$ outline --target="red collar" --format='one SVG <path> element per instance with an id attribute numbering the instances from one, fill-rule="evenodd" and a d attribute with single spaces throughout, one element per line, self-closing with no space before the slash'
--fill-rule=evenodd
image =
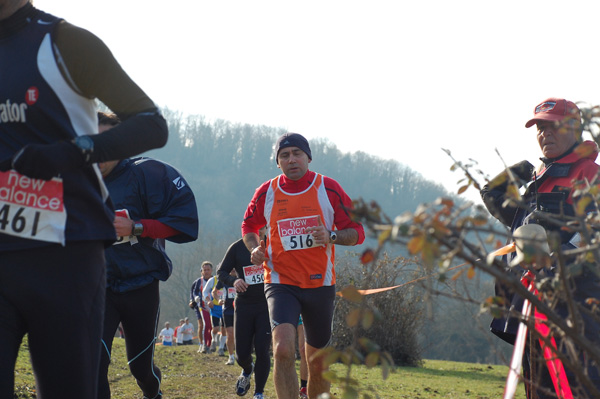
<path id="1" fill-rule="evenodd" d="M 547 166 L 551 163 L 571 164 L 583 159 L 589 159 L 595 161 L 599 153 L 598 145 L 593 141 L 588 141 L 583 142 L 575 147 L 573 150 L 566 155 L 558 158 L 553 161 L 548 163 Z"/>
<path id="2" fill-rule="evenodd" d="M 309 170 L 308 169 L 304 176 L 297 180 L 292 180 L 286 177 L 284 174 L 280 175 L 279 186 L 285 189 L 286 191 L 294 193 L 296 192 L 300 192 L 308 188 L 313 181 L 316 175 L 316 173 Z"/>

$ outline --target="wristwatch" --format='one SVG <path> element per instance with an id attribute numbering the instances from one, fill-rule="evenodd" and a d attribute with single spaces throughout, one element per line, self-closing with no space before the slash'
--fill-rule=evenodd
<path id="1" fill-rule="evenodd" d="M 132 229 L 132 235 L 137 236 L 141 236 L 143 232 L 144 228 L 143 224 L 139 222 L 135 222 Z"/>
<path id="2" fill-rule="evenodd" d="M 80 151 L 83 156 L 85 163 L 89 164 L 92 155 L 94 150 L 94 143 L 92 139 L 89 135 L 82 135 L 84 136 L 79 136 L 72 140 L 72 142 Z"/>
<path id="3" fill-rule="evenodd" d="M 334 244 L 337 239 L 337 235 L 335 231 L 330 231 L 330 242 Z"/>

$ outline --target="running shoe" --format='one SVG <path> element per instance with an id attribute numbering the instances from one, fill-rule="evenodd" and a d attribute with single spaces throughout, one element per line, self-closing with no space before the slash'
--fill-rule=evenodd
<path id="1" fill-rule="evenodd" d="M 261 393 L 255 393 L 253 397 L 253 399 L 264 399 L 264 395 Z"/>
<path id="2" fill-rule="evenodd" d="M 219 348 L 218 352 L 218 356 L 226 356 L 224 352 L 224 349 L 223 348 Z"/>
<path id="3" fill-rule="evenodd" d="M 206 350 L 204 349 L 204 345 L 200 344 L 197 352 L 200 353 L 206 353 Z"/>
<path id="4" fill-rule="evenodd" d="M 250 387 L 250 382 L 252 373 L 254 368 L 254 363 L 252 366 L 252 371 L 251 373 L 247 375 L 242 371 L 242 372 L 238 378 L 236 385 L 236 392 L 238 396 L 245 396 L 248 391 Z"/>
<path id="5" fill-rule="evenodd" d="M 234 365 L 235 362 L 233 358 L 232 357 L 228 357 L 230 358 L 227 360 L 228 361 L 224 363 L 227 365 Z"/>

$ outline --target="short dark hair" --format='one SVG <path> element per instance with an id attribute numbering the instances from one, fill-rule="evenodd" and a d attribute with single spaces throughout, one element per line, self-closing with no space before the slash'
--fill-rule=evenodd
<path id="1" fill-rule="evenodd" d="M 100 111 L 97 113 L 98 119 L 98 124 L 100 125 L 117 126 L 121 122 L 119 118 L 116 114 L 108 112 L 104 112 Z"/>

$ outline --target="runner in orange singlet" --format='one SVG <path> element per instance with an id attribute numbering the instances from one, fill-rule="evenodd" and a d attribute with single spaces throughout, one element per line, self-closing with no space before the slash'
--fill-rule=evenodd
<path id="1" fill-rule="evenodd" d="M 326 346 L 330 342 L 335 292 L 335 254 L 334 245 L 356 245 L 364 242 L 364 230 L 361 224 L 352 221 L 347 211 L 353 206 L 350 198 L 335 180 L 308 170 L 308 165 L 312 160 L 311 150 L 306 139 L 298 133 L 286 133 L 279 138 L 276 145 L 278 166 L 284 174 L 262 184 L 256 191 L 246 211 L 242 227 L 243 241 L 250 252 L 252 263 L 265 266 L 265 293 L 268 304 L 273 338 L 275 388 L 279 399 L 298 397 L 298 380 L 295 369 L 295 350 L 296 328 L 301 313 L 304 322 L 306 339 L 306 357 L 309 361 L 308 393 L 311 398 L 316 398 L 320 393 L 329 392 L 329 382 L 322 378 L 322 373 L 325 369 L 321 358 L 312 358 L 316 351 Z M 267 224 L 267 243 L 259 240 L 258 229 Z"/>

